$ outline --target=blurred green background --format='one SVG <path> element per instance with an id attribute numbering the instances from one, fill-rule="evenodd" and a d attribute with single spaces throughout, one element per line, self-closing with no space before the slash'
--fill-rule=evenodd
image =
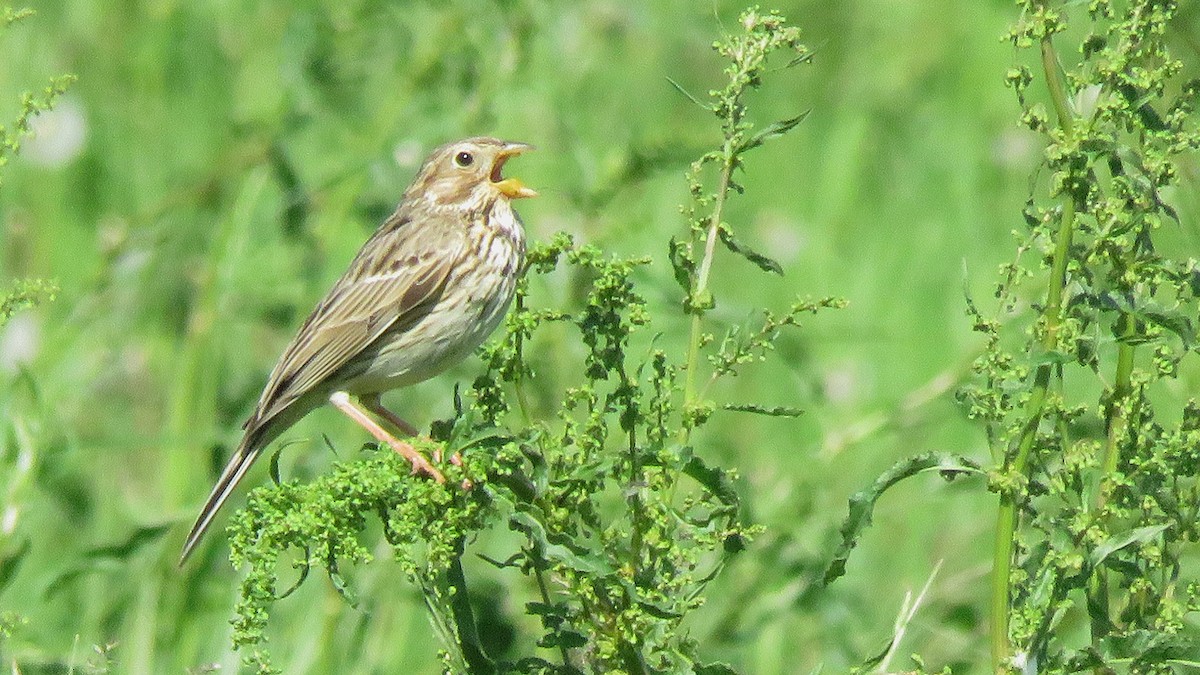
<path id="1" fill-rule="evenodd" d="M 67 71 L 80 78 L 5 172 L 0 195 L 0 281 L 27 276 L 54 278 L 61 288 L 57 301 L 17 317 L 0 334 L 1 555 L 6 560 L 0 605 L 29 619 L 1 648 L 23 673 L 109 672 L 149 674 L 239 670 L 228 627 L 238 581 L 219 530 L 186 569 L 174 567 L 183 536 L 286 339 L 393 205 L 427 150 L 447 140 L 484 133 L 539 146 L 508 168 L 543 195 L 518 206 L 535 241 L 563 229 L 621 255 L 654 255 L 642 289 L 669 316 L 680 297 L 666 261 L 666 239 L 681 232 L 685 165 L 720 138 L 714 119 L 670 86 L 668 77 L 699 95 L 724 83 L 711 44 L 745 6 L 728 2 L 495 2 L 49 0 L 29 3 L 39 14 L 0 33 L 0 121 L 15 118 L 20 93 Z M 795 295 L 844 295 L 850 307 L 815 317 L 780 343 L 777 358 L 735 380 L 719 396 L 807 410 L 799 421 L 719 416 L 700 450 L 711 462 L 738 467 L 750 514 L 766 532 L 711 588 L 708 604 L 687 624 L 707 659 L 727 661 L 745 673 L 839 672 L 884 648 L 905 601 L 941 566 L 900 650 L 961 672 L 985 672 L 986 586 L 995 501 L 978 482 L 918 478 L 888 493 L 845 578 L 828 588 L 818 584 L 849 497 L 899 458 L 925 450 L 948 450 L 987 460 L 983 432 L 965 418 L 952 397 L 980 345 L 964 313 L 963 284 L 986 306 L 999 263 L 1010 260 L 1041 141 L 1016 127 L 1017 106 L 1001 81 L 1014 53 L 1000 38 L 1018 10 L 1008 0 L 811 0 L 777 4 L 816 52 L 811 65 L 777 73 L 751 102 L 751 118 L 765 122 L 813 110 L 797 130 L 750 156 L 744 181 L 749 193 L 730 202 L 728 219 L 744 240 L 782 262 L 787 275 L 767 278 L 725 252 L 716 263 L 717 323 L 739 323 L 760 306 L 784 307 Z M 352 573 L 362 604 L 354 610 L 320 577 L 275 607 L 269 647 L 285 673 L 437 673 L 436 646 L 418 591 L 384 563 Z M 335 412 L 322 409 L 286 434 L 285 472 L 311 476 L 332 461 L 320 434 L 345 449 L 367 440 Z M 500 651 L 527 620 L 509 588 L 519 577 L 479 566 L 473 588 Z M 450 413 L 452 386 L 469 383 L 479 365 L 474 358 L 448 374 L 385 399 L 419 427 Z M 1180 209 L 1182 239 L 1198 246 L 1195 165 L 1169 199 Z M 1193 72 L 1200 63 L 1200 14 L 1192 7 L 1172 37 Z M 248 483 L 269 480 L 259 467 Z"/>

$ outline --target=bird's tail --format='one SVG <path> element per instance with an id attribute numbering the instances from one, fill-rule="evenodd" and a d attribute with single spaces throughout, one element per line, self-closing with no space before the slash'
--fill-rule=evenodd
<path id="1" fill-rule="evenodd" d="M 192 528 L 184 544 L 179 563 L 182 567 L 210 526 L 216 514 L 232 493 L 245 474 L 275 435 L 266 433 L 266 428 L 249 429 L 222 472 Z"/>

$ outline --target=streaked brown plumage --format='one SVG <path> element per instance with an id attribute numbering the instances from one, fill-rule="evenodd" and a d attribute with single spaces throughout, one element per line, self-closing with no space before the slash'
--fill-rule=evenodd
<path id="1" fill-rule="evenodd" d="M 530 149 L 528 145 L 478 137 L 441 146 L 428 157 L 393 213 L 359 251 L 347 270 L 300 328 L 274 368 L 252 416 L 246 421 L 244 436 L 211 493 L 184 545 L 181 562 L 186 560 L 240 480 L 268 444 L 306 414 L 327 401 L 412 462 L 414 473 L 423 473 L 441 482 L 442 474 L 408 444 L 398 440 L 371 418 L 370 412 L 413 435 L 412 427 L 379 405 L 379 393 L 431 378 L 471 352 L 492 332 L 508 308 L 524 258 L 524 232 L 509 200 L 537 194 L 514 179 L 501 178 L 505 160 Z"/>

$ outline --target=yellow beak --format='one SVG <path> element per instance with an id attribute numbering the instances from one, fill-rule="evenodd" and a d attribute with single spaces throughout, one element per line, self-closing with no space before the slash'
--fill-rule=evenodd
<path id="1" fill-rule="evenodd" d="M 491 175 L 491 180 L 494 187 L 510 199 L 534 197 L 538 195 L 536 191 L 526 186 L 518 178 L 501 178 L 501 170 L 508 159 L 533 149 L 532 145 L 521 143 L 512 142 L 507 144 L 498 154 Z"/>

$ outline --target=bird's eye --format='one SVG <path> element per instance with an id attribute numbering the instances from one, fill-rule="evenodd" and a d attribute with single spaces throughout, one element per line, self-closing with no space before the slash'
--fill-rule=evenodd
<path id="1" fill-rule="evenodd" d="M 465 168 L 470 166 L 473 164 L 474 158 L 472 154 L 466 151 L 461 151 L 454 156 L 454 161 L 457 166 L 461 168 Z"/>

